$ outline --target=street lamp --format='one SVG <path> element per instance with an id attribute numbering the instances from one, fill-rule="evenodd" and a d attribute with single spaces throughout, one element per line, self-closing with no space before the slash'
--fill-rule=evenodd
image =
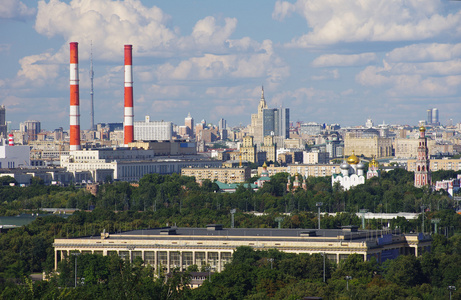
<path id="1" fill-rule="evenodd" d="M 425 214 L 424 216 L 425 209 L 425 205 L 421 205 L 422 215 L 422 232 L 424 235 L 425 227 L 424 229 L 425 225 Z"/>
<path id="2" fill-rule="evenodd" d="M 208 278 L 211 283 L 211 266 L 207 266 L 206 269 L 208 272 Z"/>
<path id="3" fill-rule="evenodd" d="M 273 264 L 274 258 L 269 258 L 269 260 L 271 263 L 271 269 L 273 269 Z"/>
<path id="4" fill-rule="evenodd" d="M 232 209 L 230 210 L 231 216 L 231 228 L 234 228 L 234 214 L 236 213 L 236 209 Z"/>
<path id="5" fill-rule="evenodd" d="M 449 294 L 449 299 L 451 300 L 452 298 L 452 291 L 455 291 L 456 289 L 456 287 L 454 286 L 448 286 Z"/>
<path id="6" fill-rule="evenodd" d="M 325 257 L 326 255 L 325 252 L 321 253 L 322 257 L 323 255 L 323 281 L 324 283 L 326 282 L 326 278 L 325 274 L 326 276 L 325 269 Z"/>
<path id="7" fill-rule="evenodd" d="M 129 261 L 132 262 L 133 262 L 133 257 L 132 252 L 136 247 L 133 245 L 128 245 L 127 248 L 129 252 Z"/>
<path id="8" fill-rule="evenodd" d="M 349 285 L 348 284 L 349 280 L 353 279 L 352 278 L 352 276 L 345 276 L 346 282 L 346 287 L 348 291 L 349 289 Z"/>
<path id="9" fill-rule="evenodd" d="M 317 202 L 316 205 L 318 208 L 318 227 L 319 231 L 321 229 L 320 220 L 320 208 L 323 204 L 323 202 Z"/>
<path id="10" fill-rule="evenodd" d="M 77 284 L 77 257 L 82 253 L 78 252 L 72 252 L 71 255 L 75 256 L 75 275 L 74 284 L 74 288 L 76 288 Z"/>

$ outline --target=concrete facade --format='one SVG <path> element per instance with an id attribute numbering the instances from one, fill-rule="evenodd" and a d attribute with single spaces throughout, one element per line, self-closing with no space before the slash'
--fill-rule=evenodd
<path id="1" fill-rule="evenodd" d="M 360 231 L 353 227 L 335 230 L 291 229 L 273 229 L 223 228 L 219 225 L 208 225 L 207 229 L 201 228 L 179 228 L 171 227 L 114 233 L 103 232 L 100 236 L 93 236 L 65 239 L 55 239 L 53 245 L 55 253 L 55 268 L 60 260 L 68 258 L 72 252 L 90 253 L 104 255 L 117 255 L 133 260 L 137 257 L 142 258 L 146 265 L 152 265 L 157 270 L 162 269 L 168 273 L 176 268 L 184 270 L 191 265 L 204 266 L 209 265 L 212 272 L 220 272 L 231 259 L 233 252 L 240 246 L 248 246 L 258 250 L 276 249 L 281 251 L 293 253 L 323 253 L 327 259 L 337 263 L 345 259 L 351 254 L 357 254 L 362 255 L 364 260 L 370 260 L 373 256 L 380 262 L 402 255 L 410 254 L 418 256 L 425 251 L 430 251 L 431 237 L 423 234 L 412 234 L 408 235 L 384 230 Z"/>

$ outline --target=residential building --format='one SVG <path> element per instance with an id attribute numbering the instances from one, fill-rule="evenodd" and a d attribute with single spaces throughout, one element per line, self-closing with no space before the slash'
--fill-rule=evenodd
<path id="1" fill-rule="evenodd" d="M 254 145 L 252 136 L 246 136 L 244 137 L 243 138 L 242 145 L 241 145 L 239 150 L 240 152 L 241 160 L 248 161 L 254 163 L 258 162 L 257 161 L 256 153 L 257 153 L 256 149 L 256 145 Z"/>
<path id="2" fill-rule="evenodd" d="M 205 180 L 215 181 L 219 181 L 225 183 L 241 183 L 251 178 L 251 168 L 247 167 L 231 168 L 194 168 L 191 167 L 187 168 L 181 168 L 181 175 L 185 176 L 194 177 L 197 182 L 201 182 Z"/>
<path id="3" fill-rule="evenodd" d="M 429 169 L 432 173 L 433 172 L 440 170 L 447 170 L 460 171 L 461 169 L 461 159 L 454 159 L 444 158 L 442 159 L 430 159 L 429 162 Z M 407 160 L 407 170 L 413 172 L 417 171 L 417 159 L 411 159 Z"/>
<path id="4" fill-rule="evenodd" d="M 304 151 L 303 152 L 303 164 L 325 164 L 329 163 L 330 158 L 328 152 L 322 152 L 321 153 L 319 149 L 315 149 L 310 152 Z"/>
<path id="5" fill-rule="evenodd" d="M 292 176 L 299 174 L 305 177 L 321 177 L 330 176 L 340 173 L 340 164 L 314 164 L 310 165 L 304 164 L 288 164 L 290 165 L 280 167 L 276 167 L 273 165 L 268 166 L 267 169 L 269 176 L 272 176 L 278 173 L 288 173 Z M 258 175 L 261 175 L 263 171 L 263 167 L 258 167 Z"/>
<path id="6" fill-rule="evenodd" d="M 269 135 L 264 137 L 264 142 L 262 147 L 261 145 L 261 151 L 267 152 L 266 153 L 266 160 L 269 161 L 276 162 L 277 160 L 277 146 L 275 142 L 274 141 L 274 136 Z"/>
<path id="7" fill-rule="evenodd" d="M 39 121 L 33 120 L 29 120 L 22 123 L 20 123 L 20 131 L 26 133 L 28 137 L 28 141 L 33 141 L 37 140 L 37 136 L 41 131 L 41 124 Z"/>

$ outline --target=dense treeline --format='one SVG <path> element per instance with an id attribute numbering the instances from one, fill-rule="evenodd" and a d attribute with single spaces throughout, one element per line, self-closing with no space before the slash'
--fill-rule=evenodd
<path id="1" fill-rule="evenodd" d="M 217 185 L 207 180 L 200 186 L 190 177 L 181 176 L 177 174 L 170 175 L 148 174 L 141 179 L 138 187 L 126 182 L 119 182 L 101 185 L 95 197 L 81 188 L 73 187 L 44 186 L 39 180 L 34 180 L 34 184 L 28 187 L 0 185 L 1 204 L 0 215 L 23 209 L 36 209 L 48 207 L 75 208 L 86 210 L 93 207 L 119 211 L 157 211 L 165 208 L 178 210 L 189 209 L 195 210 L 204 208 L 215 209 L 230 209 L 235 208 L 241 211 L 274 212 L 284 212 L 315 211 L 317 202 L 323 202 L 322 212 L 356 212 L 363 208 L 373 212 L 420 212 L 423 205 L 430 210 L 435 210 L 453 208 L 455 204 L 445 191 L 436 192 L 426 188 L 414 188 L 414 174 L 401 169 L 381 174 L 381 178 L 373 178 L 345 193 L 338 184 L 331 186 L 330 177 L 310 177 L 306 179 L 307 190 L 299 189 L 293 192 L 287 192 L 287 173 L 276 174 L 257 193 L 240 185 L 234 194 L 217 193 Z M 451 178 L 457 174 L 452 171 L 439 171 L 433 173 L 433 180 Z"/>
<path id="2" fill-rule="evenodd" d="M 278 226 L 275 218 L 283 214 L 282 228 L 317 228 L 316 202 L 323 202 L 322 212 L 344 212 L 335 216 L 325 216 L 321 218 L 321 228 L 336 228 L 346 225 L 361 225 L 361 221 L 355 214 L 360 208 L 375 212 L 420 212 L 422 205 L 425 209 L 426 231 L 434 231 L 431 219 L 439 219 L 438 231 L 448 237 L 456 234 L 461 229 L 461 216 L 455 213 L 455 204 L 445 192 L 435 192 L 428 189 L 418 189 L 413 186 L 413 173 L 398 169 L 384 174 L 346 192 L 336 185 L 332 187 L 330 178 L 307 178 L 307 190 L 300 189 L 288 193 L 286 189 L 288 174 L 276 174 L 257 193 L 240 185 L 234 194 L 218 193 L 216 184 L 206 180 L 200 187 L 191 176 L 149 174 L 141 179 L 138 186 L 123 182 L 101 185 L 96 196 L 77 186 L 64 187 L 46 186 L 37 178 L 30 187 L 9 186 L 15 179 L 4 177 L 0 186 L 0 216 L 15 215 L 25 211 L 35 212 L 41 208 L 53 207 L 81 209 L 67 218 L 58 216 L 40 217 L 29 225 L 0 234 L 0 278 L 14 278 L 24 281 L 25 276 L 33 272 L 51 271 L 54 266 L 53 239 L 58 238 L 97 235 L 104 230 L 111 232 L 145 228 L 161 227 L 169 225 L 203 227 L 210 223 L 218 223 L 230 228 L 230 209 L 236 208 L 235 227 L 274 228 Z M 280 269 L 278 265 L 267 275 L 272 283 L 252 282 L 251 292 L 245 290 L 245 295 L 251 299 L 267 298 L 262 291 L 267 287 L 276 292 L 268 296 L 283 298 L 282 290 L 289 287 L 294 291 L 308 285 L 318 294 L 335 298 L 344 296 L 335 290 L 340 287 L 326 287 L 323 283 L 299 275 L 272 273 Z M 456 235 L 448 240 L 441 237 L 435 242 L 437 251 L 426 261 L 420 261 L 425 278 L 417 281 L 417 285 L 430 287 L 429 294 L 436 295 L 432 289 L 460 277 L 453 272 L 449 280 L 445 279 L 445 269 L 460 254 L 452 249 L 461 246 Z M 105 258 L 99 265 L 112 264 L 111 268 L 117 265 L 121 274 L 126 267 L 130 275 L 121 275 L 125 279 L 134 274 L 147 281 L 153 286 L 145 284 L 145 290 L 138 290 L 141 298 L 153 291 L 159 295 L 177 295 L 171 289 L 171 285 L 188 280 L 182 275 L 160 281 L 156 278 L 145 277 L 148 272 L 135 264 L 127 266 L 115 258 Z M 55 279 L 47 283 L 31 284 L 27 286 L 34 296 L 59 298 L 63 297 L 80 298 L 73 289 L 60 289 L 52 294 L 45 294 L 58 287 L 66 287 L 69 283 Z M 353 287 L 367 290 L 370 283 L 396 290 L 395 285 L 384 269 L 372 270 L 381 277 L 374 276 L 355 284 L 356 277 L 351 282 L 351 294 Z M 418 220 L 409 221 L 399 217 L 388 224 L 405 232 L 421 230 L 423 220 L 421 215 Z M 204 287 L 187 295 L 198 299 L 207 290 L 216 297 L 220 290 L 213 290 L 213 285 Z M 108 291 L 103 291 L 110 283 L 98 288 L 99 281 L 93 292 L 102 298 L 111 297 Z M 2 293 L 23 293 L 5 281 L 2 286 Z M 262 263 L 270 254 L 259 253 L 253 270 L 262 269 Z M 389 225 L 379 220 L 366 221 L 366 227 L 372 229 Z M 444 179 L 454 177 L 455 172 L 433 172 L 433 178 Z M 342 267 L 330 266 L 328 270 L 329 286 L 333 279 L 340 279 L 332 275 Z M 438 269 L 431 274 L 425 266 L 429 265 Z M 257 218 L 252 211 L 267 213 Z M 284 259 L 296 261 L 301 258 L 289 258 L 279 253 Z M 165 291 L 165 281 L 170 281 L 170 289 Z M 138 289 L 135 283 L 123 283 L 132 285 L 133 292 Z M 303 280 L 313 280 L 304 285 Z M 215 274 L 216 279 L 225 275 Z M 240 299 L 230 295 L 228 299 Z M 92 211 L 84 211 L 94 207 Z"/>

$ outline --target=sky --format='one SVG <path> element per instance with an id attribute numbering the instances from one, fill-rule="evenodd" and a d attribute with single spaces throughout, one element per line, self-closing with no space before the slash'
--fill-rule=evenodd
<path id="1" fill-rule="evenodd" d="M 337 123 L 346 126 L 364 125 L 368 117 L 376 123 L 415 125 L 426 118 L 426 109 L 438 107 L 441 124 L 452 118 L 454 124 L 461 122 L 461 1 L 435 0 L 295 0 L 288 1 L 252 0 L 217 1 L 213 0 L 167 0 L 159 1 L 137 0 L 114 1 L 110 0 L 0 0 L 0 103 L 6 106 L 6 117 L 14 129 L 27 120 L 39 120 L 43 129 L 69 128 L 69 42 L 79 42 L 80 114 L 81 129 L 90 129 L 90 53 L 93 57 L 95 122 L 123 122 L 124 84 L 124 44 L 133 44 L 134 109 L 135 121 L 143 121 L 148 114 L 151 120 L 169 121 L 182 126 L 189 111 L 196 122 L 217 123 L 223 117 L 229 126 L 246 125 L 251 122 L 251 114 L 256 113 L 263 85 L 268 108 L 289 107 L 291 121 Z"/>

